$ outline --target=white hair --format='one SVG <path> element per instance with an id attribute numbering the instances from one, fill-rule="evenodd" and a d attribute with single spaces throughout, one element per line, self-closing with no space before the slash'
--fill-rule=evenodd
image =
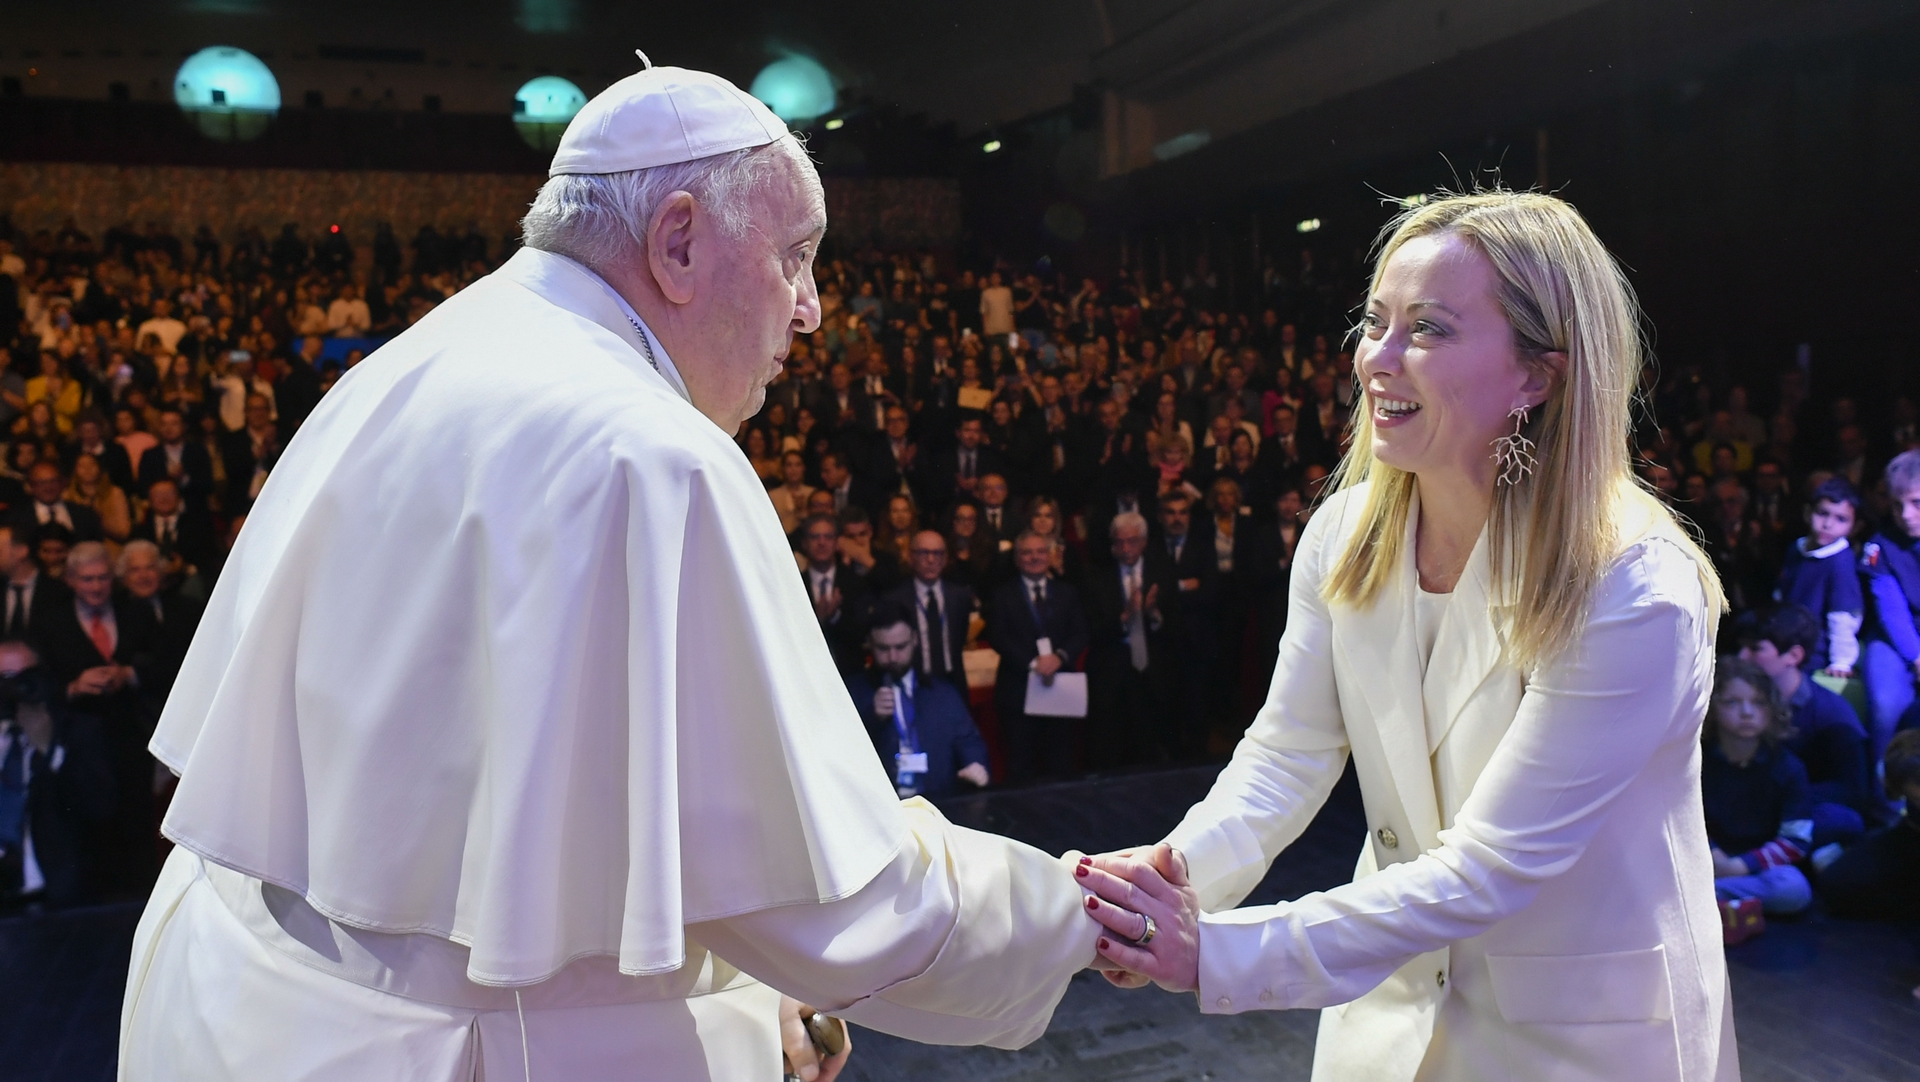
<path id="1" fill-rule="evenodd" d="M 113 561 L 108 549 L 99 541 L 83 541 L 71 546 L 65 565 L 69 573 L 84 565 L 98 563 L 108 568 L 110 574 L 113 568 Z"/>
<path id="2" fill-rule="evenodd" d="M 1126 511 L 1116 515 L 1110 525 L 1109 536 L 1116 536 L 1123 532 L 1131 532 L 1137 530 L 1143 537 L 1148 533 L 1149 527 L 1146 518 L 1135 511 Z"/>
<path id="3" fill-rule="evenodd" d="M 137 555 L 146 555 L 157 563 L 161 560 L 161 553 L 158 546 L 150 541 L 136 539 L 126 543 L 116 560 L 114 569 L 116 577 L 124 578 L 128 571 L 133 557 Z"/>
<path id="4" fill-rule="evenodd" d="M 820 190 L 819 179 L 798 139 L 789 135 L 766 145 L 658 167 L 614 173 L 552 176 L 544 183 L 521 224 L 523 243 L 528 247 L 563 255 L 595 269 L 638 258 L 645 250 L 645 232 L 655 212 L 669 194 L 686 190 L 726 236 L 738 239 L 750 224 L 750 197 L 779 175 L 781 162 L 792 162 L 817 194 Z"/>

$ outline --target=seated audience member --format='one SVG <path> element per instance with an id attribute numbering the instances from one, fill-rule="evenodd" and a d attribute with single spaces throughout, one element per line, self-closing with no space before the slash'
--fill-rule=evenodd
<path id="1" fill-rule="evenodd" d="M 956 501 L 949 512 L 949 525 L 946 540 L 949 555 L 947 577 L 981 592 L 987 582 L 995 553 L 991 544 L 982 539 L 979 531 L 980 515 L 978 506 L 968 497 Z"/>
<path id="2" fill-rule="evenodd" d="M 1861 669 L 1869 706 L 1869 730 L 1876 756 L 1882 752 L 1908 708 L 1915 703 L 1915 680 L 1920 671 L 1920 555 L 1920 451 L 1906 451 L 1890 461 L 1885 470 L 1886 487 L 1892 506 L 1888 523 L 1863 548 L 1860 564 L 1870 598 L 1873 617 L 1861 645 Z"/>
<path id="3" fill-rule="evenodd" d="M 64 528 L 77 541 L 97 541 L 103 538 L 102 524 L 98 514 L 93 508 L 66 500 L 67 483 L 58 465 L 51 461 L 38 461 L 30 468 L 27 475 L 28 501 L 14 521 L 29 528 L 54 524 Z"/>
<path id="4" fill-rule="evenodd" d="M 1883 763 L 1886 796 L 1895 801 L 1904 801 L 1904 814 L 1891 826 L 1878 831 L 1848 849 L 1819 875 L 1820 891 L 1833 915 L 1854 918 L 1909 921 L 1914 919 L 1920 893 L 1920 730 L 1911 729 L 1898 733 L 1889 744 Z"/>
<path id="5" fill-rule="evenodd" d="M 1702 791 L 1708 838 L 1711 844 L 1716 893 L 1724 911 L 1742 915 L 1756 902 L 1765 914 L 1793 914 L 1805 909 L 1812 900 L 1811 886 L 1796 864 L 1811 850 L 1812 826 L 1805 767 L 1780 743 L 1789 723 L 1785 705 L 1771 680 L 1754 662 L 1724 656 L 1718 663 L 1713 696 L 1703 734 Z M 1730 917 L 1729 928 L 1739 923 Z"/>
<path id="6" fill-rule="evenodd" d="M 860 670 L 863 664 L 863 652 L 872 595 L 865 577 L 851 571 L 840 555 L 840 527 L 832 514 L 813 514 L 803 521 L 800 528 L 804 568 L 801 572 L 818 621 L 839 670 L 843 675 Z"/>
<path id="7" fill-rule="evenodd" d="M 1787 547 L 1774 600 L 1799 606 L 1825 621 L 1823 632 L 1806 660 L 1808 667 L 1843 677 L 1851 676 L 1859 656 L 1858 632 L 1864 616 L 1864 604 L 1857 564 L 1849 539 L 1860 510 L 1860 495 L 1842 478 L 1833 478 L 1822 484 L 1810 497 L 1808 534 Z"/>
<path id="8" fill-rule="evenodd" d="M 973 588 L 962 582 L 945 579 L 949 551 L 944 537 L 935 530 L 920 530 L 912 536 L 909 556 L 911 579 L 890 590 L 883 600 L 911 615 L 916 634 L 915 671 L 945 679 L 963 689 L 967 686 L 963 654 L 967 643 L 971 618 L 979 606 Z"/>
<path id="9" fill-rule="evenodd" d="M 1848 844 L 1858 838 L 1880 815 L 1880 804 L 1870 784 L 1868 736 L 1851 706 L 1840 696 L 1816 683 L 1807 673 L 1822 630 L 1813 614 L 1797 604 L 1779 606 L 1742 637 L 1740 658 L 1754 662 L 1770 679 L 1789 709 L 1791 731 L 1782 743 L 1805 765 L 1809 783 L 1810 816 L 1814 824 L 1812 843 L 1816 851 L 1832 843 Z"/>
<path id="10" fill-rule="evenodd" d="M 103 470 L 109 482 L 124 493 L 133 491 L 134 481 L 133 465 L 124 446 L 118 441 L 107 438 L 108 423 L 100 413 L 91 410 L 82 414 L 76 424 L 75 441 L 72 451 L 73 456 L 91 455 Z"/>
<path id="11" fill-rule="evenodd" d="M 104 873 L 94 835 L 113 810 L 115 787 L 98 719 L 69 710 L 57 695 L 33 647 L 19 640 L 0 640 L 0 913 L 41 906 L 57 908 L 88 900 Z"/>
<path id="12" fill-rule="evenodd" d="M 782 453 L 780 460 L 780 483 L 770 490 L 770 498 L 780 519 L 783 533 L 791 535 L 807 512 L 808 499 L 816 489 L 805 483 L 806 463 L 804 456 L 795 450 Z"/>
<path id="13" fill-rule="evenodd" d="M 851 574 L 866 580 L 870 596 L 878 597 L 903 578 L 900 563 L 895 553 L 876 546 L 872 522 L 865 508 L 856 504 L 842 509 L 838 514 L 840 529 L 839 554 L 842 562 Z"/>
<path id="14" fill-rule="evenodd" d="M 73 459 L 72 478 L 63 497 L 69 504 L 90 507 L 99 518 L 104 538 L 118 545 L 126 540 L 132 527 L 131 507 L 126 493 L 106 475 L 99 461 L 93 455 L 83 452 Z"/>
<path id="15" fill-rule="evenodd" d="M 977 536 L 984 541 L 992 553 L 1011 552 L 1013 548 L 1013 539 L 1019 528 L 1009 501 L 1010 491 L 1006 477 L 998 472 L 981 476 L 976 489 L 977 501 L 979 505 L 979 522 Z"/>
<path id="16" fill-rule="evenodd" d="M 182 505 L 204 511 L 211 488 L 213 472 L 210 459 L 202 442 L 190 439 L 185 417 L 178 409 L 161 410 L 157 429 L 158 443 L 143 454 L 137 466 L 138 483 L 144 491 L 161 480 L 170 480 L 176 485 Z"/>
<path id="17" fill-rule="evenodd" d="M 204 597 L 220 563 L 211 526 L 203 513 L 197 513 L 183 502 L 177 485 L 169 479 L 163 478 L 154 482 L 148 490 L 148 513 L 131 534 L 131 538 L 153 542 L 161 555 L 167 586 L 176 588 L 198 577 L 195 587 Z"/>
<path id="18" fill-rule="evenodd" d="M 1073 669 L 1089 644 L 1089 632 L 1079 594 L 1072 585 L 1050 578 L 1051 542 L 1039 534 L 1024 531 L 1013 544 L 1019 576 L 996 589 L 988 610 L 987 636 L 1000 658 L 995 687 L 996 709 L 1007 748 L 1009 780 L 1018 783 L 1041 777 L 1069 776 L 1074 770 L 1076 719 L 1028 715 L 1025 709 L 1029 673 L 1035 673 L 1048 685 L 1059 672 Z"/>
<path id="19" fill-rule="evenodd" d="M 76 543 L 67 559 L 68 603 L 51 607 L 40 631 L 47 668 L 70 708 L 99 718 L 105 729 L 106 743 L 116 782 L 115 812 L 110 847 L 118 894 L 137 895 L 151 887 L 157 864 L 154 794 L 155 762 L 145 749 L 152 722 L 142 688 L 163 686 L 169 678 L 150 621 L 131 609 L 131 600 L 114 598 L 113 568 L 106 548 L 98 542 Z"/>
<path id="20" fill-rule="evenodd" d="M 947 679 L 915 672 L 920 645 L 910 608 L 887 602 L 877 609 L 867 638 L 873 664 L 845 678 L 851 697 L 861 712 L 880 758 L 901 796 L 941 796 L 953 792 L 961 781 L 975 788 L 989 784 L 988 750 L 967 708 L 963 691 Z"/>
<path id="21" fill-rule="evenodd" d="M 35 555 L 43 574 L 56 580 L 65 581 L 68 556 L 76 541 L 72 531 L 57 522 L 47 522 L 33 531 Z"/>

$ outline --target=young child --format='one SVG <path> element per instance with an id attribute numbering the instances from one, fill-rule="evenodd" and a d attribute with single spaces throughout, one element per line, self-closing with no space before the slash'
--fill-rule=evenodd
<path id="1" fill-rule="evenodd" d="M 1787 707 L 1791 732 L 1782 743 L 1804 764 L 1808 778 L 1816 866 L 1838 852 L 1838 845 L 1857 840 L 1869 826 L 1883 821 L 1881 804 L 1872 787 L 1867 734 L 1854 710 L 1846 700 L 1809 678 L 1813 654 L 1823 634 L 1815 614 L 1796 604 L 1782 604 L 1740 634 L 1740 659 L 1751 661 L 1768 676 Z"/>
<path id="2" fill-rule="evenodd" d="M 1755 663 L 1734 656 L 1719 660 L 1709 718 L 1703 729 L 1702 795 L 1708 836 L 1712 846 L 1716 892 L 1731 929 L 1756 901 L 1766 915 L 1799 913 L 1811 903 L 1812 891 L 1804 874 L 1795 866 L 1810 850 L 1812 832 L 1805 767 L 1780 743 L 1788 730 L 1788 713 L 1773 683 Z"/>
<path id="3" fill-rule="evenodd" d="M 1845 478 L 1835 476 L 1816 488 L 1809 503 L 1809 533 L 1789 547 L 1774 594 L 1774 601 L 1799 605 L 1824 619 L 1825 632 L 1808 657 L 1809 668 L 1841 677 L 1850 677 L 1860 655 L 1857 635 L 1863 619 L 1864 605 L 1856 562 L 1849 539 L 1858 517 L 1861 502 L 1859 494 Z"/>
<path id="4" fill-rule="evenodd" d="M 1920 451 L 1907 451 L 1895 457 L 1885 469 L 1886 486 L 1893 505 L 1889 523 L 1864 546 L 1859 564 L 1872 602 L 1868 632 L 1861 648 L 1861 667 L 1869 708 L 1869 728 L 1876 760 L 1887 746 L 1903 714 L 1916 701 L 1915 681 L 1920 672 L 1920 632 L 1915 615 L 1920 614 Z"/>

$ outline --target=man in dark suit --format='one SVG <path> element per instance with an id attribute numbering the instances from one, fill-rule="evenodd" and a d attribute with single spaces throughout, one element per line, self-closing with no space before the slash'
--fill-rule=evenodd
<path id="1" fill-rule="evenodd" d="M 884 511 L 884 498 L 869 479 L 853 473 L 847 453 L 840 451 L 830 451 L 821 457 L 819 468 L 822 489 L 833 494 L 835 513 L 843 512 L 850 506 L 862 508 L 870 514 Z"/>
<path id="2" fill-rule="evenodd" d="M 1089 631 L 1080 596 L 1071 585 L 1050 578 L 1051 540 L 1028 530 L 1015 539 L 1014 550 L 1018 577 L 996 589 L 989 613 L 988 638 L 1001 657 L 994 690 L 997 713 L 1006 742 L 1010 780 L 1017 783 L 1047 776 L 1066 776 L 1073 772 L 1076 719 L 1027 715 L 1025 708 L 1028 675 L 1035 672 L 1049 684 L 1058 673 L 1073 669 L 1089 643 Z"/>
<path id="3" fill-rule="evenodd" d="M 1208 683 L 1215 666 L 1217 613 L 1219 578 L 1217 557 L 1208 538 L 1192 530 L 1192 498 L 1182 489 L 1175 489 L 1160 497 L 1158 509 L 1161 529 L 1158 544 L 1170 564 L 1175 588 L 1172 598 L 1163 600 L 1163 610 L 1171 619 L 1170 635 L 1179 671 L 1174 702 L 1166 713 L 1176 726 L 1170 734 L 1169 753 L 1177 759 L 1196 757 L 1206 752 Z"/>
<path id="4" fill-rule="evenodd" d="M 1090 564 L 1083 582 L 1091 640 L 1087 663 L 1090 702 L 1089 755 L 1093 769 L 1120 767 L 1166 757 L 1177 666 L 1161 601 L 1175 594 L 1171 564 L 1159 550 L 1149 547 L 1149 525 L 1143 516 L 1129 511 L 1116 516 L 1109 528 L 1111 559 Z"/>
<path id="5" fill-rule="evenodd" d="M 979 506 L 979 527 L 977 536 L 988 543 L 990 550 L 997 552 L 1012 552 L 1012 540 L 1020 528 L 1011 502 L 1009 482 L 1003 474 L 990 473 L 981 477 L 977 491 Z"/>
<path id="6" fill-rule="evenodd" d="M 34 551 L 37 529 L 11 523 L 0 523 L 0 575 L 5 579 L 5 593 L 0 598 L 0 639 L 28 641 L 40 649 L 39 633 L 52 610 L 71 601 L 71 595 L 64 583 L 49 577 L 42 572 Z"/>
<path id="7" fill-rule="evenodd" d="M 833 515 L 815 514 L 804 520 L 800 528 L 802 552 L 807 564 L 802 573 L 818 621 L 838 669 L 843 676 L 860 670 L 864 663 L 864 642 L 871 605 L 871 593 L 865 578 L 853 572 L 839 556 L 839 522 Z"/>
<path id="8" fill-rule="evenodd" d="M 125 448 L 116 440 L 108 438 L 108 424 L 97 412 L 90 410 L 80 415 L 75 425 L 75 442 L 67 461 L 67 470 L 71 472 L 73 460 L 81 454 L 91 454 L 114 485 L 129 493 L 136 491 L 133 465 Z"/>
<path id="9" fill-rule="evenodd" d="M 113 593 L 114 579 L 109 554 L 99 542 L 80 542 L 70 552 L 66 566 L 70 603 L 48 607 L 39 632 L 46 664 L 69 708 L 101 719 L 116 783 L 115 811 L 108 845 L 116 895 L 136 896 L 150 889 L 158 867 L 153 795 L 155 762 L 145 747 L 154 725 L 142 687 L 164 685 L 168 676 L 150 625 Z"/>
<path id="10" fill-rule="evenodd" d="M 168 583 L 175 586 L 198 570 L 209 583 L 217 571 L 217 547 L 212 528 L 204 515 L 183 504 L 179 488 L 172 480 L 162 477 L 151 484 L 147 491 L 149 508 L 146 517 L 131 530 L 130 539 L 150 541 L 156 545 L 162 558 Z"/>
<path id="11" fill-rule="evenodd" d="M 912 537 L 910 552 L 911 578 L 888 592 L 883 600 L 910 615 L 916 632 L 915 670 L 923 675 L 937 676 L 964 688 L 966 681 L 963 657 L 971 616 L 977 605 L 975 593 L 968 585 L 943 579 L 949 558 L 945 537 L 936 530 L 922 530 Z"/>
<path id="12" fill-rule="evenodd" d="M 1347 419 L 1347 411 L 1339 404 L 1334 373 L 1328 369 L 1317 372 L 1310 382 L 1310 394 L 1298 417 L 1298 427 L 1303 456 L 1310 462 L 1316 462 L 1330 467 L 1339 457 L 1341 440 Z"/>
<path id="13" fill-rule="evenodd" d="M 950 510 L 955 500 L 962 496 L 976 496 L 980 479 L 990 474 L 1000 473 L 1003 468 L 999 455 L 986 441 L 984 419 L 976 413 L 962 416 L 955 429 L 955 445 L 937 456 L 926 476 L 925 489 L 929 509 Z"/>
<path id="14" fill-rule="evenodd" d="M 161 681 L 141 687 L 149 715 L 157 717 L 180 666 L 203 611 L 199 603 L 166 584 L 166 565 L 159 547 L 150 541 L 137 539 L 128 542 L 119 556 L 116 569 L 129 609 L 142 626 L 141 634 L 157 643 Z"/>
<path id="15" fill-rule="evenodd" d="M 115 784 L 98 720 L 65 709 L 32 647 L 20 641 L 0 641 L 0 912 L 39 905 L 55 909 L 87 900 L 103 873 L 94 836 L 113 811 Z"/>
<path id="16" fill-rule="evenodd" d="M 886 603 L 876 610 L 868 641 L 874 664 L 845 678 L 850 695 L 861 713 L 879 756 L 901 796 L 942 796 L 961 788 L 985 786 L 989 782 L 988 749 L 968 710 L 962 691 L 947 680 L 914 672 L 919 643 L 908 608 Z"/>
<path id="17" fill-rule="evenodd" d="M 250 507 L 266 477 L 277 461 L 284 441 L 273 419 L 273 404 L 264 394 L 248 394 L 245 405 L 245 427 L 226 434 L 223 443 L 223 456 L 227 478 L 227 491 L 223 498 L 223 509 L 228 515 L 244 514 Z"/>
<path id="18" fill-rule="evenodd" d="M 50 460 L 34 463 L 28 472 L 28 500 L 14 518 L 15 524 L 29 529 L 50 523 L 57 523 L 73 534 L 76 541 L 98 541 L 103 537 L 100 517 L 91 507 L 63 500 L 66 481 L 59 466 Z"/>
<path id="19" fill-rule="evenodd" d="M 302 340 L 300 351 L 290 356 L 282 365 L 283 374 L 274 387 L 282 445 L 291 440 L 298 428 L 317 406 L 323 393 L 318 370 L 319 360 L 324 344 L 318 336 L 308 336 Z"/>
<path id="20" fill-rule="evenodd" d="M 140 489 L 145 491 L 158 481 L 171 480 L 176 486 L 181 500 L 187 508 L 204 511 L 213 486 L 211 459 L 200 441 L 188 441 L 184 416 L 178 409 L 162 409 L 157 428 L 158 443 L 144 452 L 138 465 L 137 477 Z"/>
<path id="21" fill-rule="evenodd" d="M 902 483 L 918 507 L 924 502 L 920 489 L 921 477 L 920 445 L 910 437 L 910 416 L 904 405 L 888 405 L 884 430 L 873 443 L 867 473 L 873 482 L 876 501 L 880 506 L 875 508 L 876 513 L 884 513 L 886 501 L 902 491 Z"/>

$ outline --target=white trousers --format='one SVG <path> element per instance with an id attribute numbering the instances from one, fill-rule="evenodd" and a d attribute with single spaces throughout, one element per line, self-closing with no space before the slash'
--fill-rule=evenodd
<path id="1" fill-rule="evenodd" d="M 207 862 L 178 847 L 166 864 L 136 933 L 122 1018 L 119 1077 L 124 1082 L 462 1082 L 661 1080 L 665 1082 L 777 1082 L 782 1067 L 777 1021 L 778 994 L 689 943 L 689 967 L 665 978 L 622 977 L 609 959 L 588 959 L 521 993 L 466 982 L 462 947 L 433 937 L 366 933 L 327 922 L 296 897 Z"/>

